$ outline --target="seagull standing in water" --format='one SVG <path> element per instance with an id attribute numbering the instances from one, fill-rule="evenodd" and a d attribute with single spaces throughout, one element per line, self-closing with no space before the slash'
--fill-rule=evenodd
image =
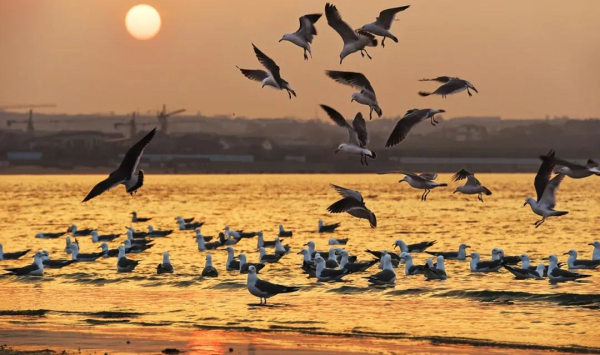
<path id="1" fill-rule="evenodd" d="M 279 226 L 279 233 L 278 235 L 280 238 L 285 237 L 292 237 L 293 235 L 293 231 L 286 231 L 281 223 Z"/>
<path id="2" fill-rule="evenodd" d="M 427 259 L 427 262 L 424 267 L 424 272 L 423 270 L 424 275 L 427 280 L 447 280 L 447 275 L 445 270 L 444 257 L 440 255 L 437 258 L 437 266 L 432 266 L 432 262 L 430 258 Z"/>
<path id="3" fill-rule="evenodd" d="M 249 292 L 253 295 L 260 298 L 260 304 L 267 305 L 267 299 L 281 293 L 289 293 L 298 291 L 301 288 L 297 287 L 284 286 L 272 283 L 258 278 L 255 267 L 251 265 L 248 269 L 247 286 Z"/>
<path id="4" fill-rule="evenodd" d="M 304 59 L 308 60 L 307 51 L 312 59 L 311 46 L 313 39 L 317 34 L 315 23 L 321 18 L 322 14 L 308 14 L 299 18 L 300 26 L 296 32 L 292 33 L 287 33 L 283 35 L 279 42 L 288 41 L 304 49 Z"/>
<path id="5" fill-rule="evenodd" d="M 375 111 L 380 118 L 382 115 L 382 110 L 378 104 L 375 92 L 371 84 L 364 74 L 355 72 L 335 71 L 328 70 L 330 71 L 326 71 L 326 75 L 335 81 L 342 84 L 347 85 L 360 90 L 360 92 L 352 94 L 351 102 L 355 101 L 364 105 L 369 106 L 370 110 L 370 119 L 372 119 L 372 112 Z"/>
<path id="6" fill-rule="evenodd" d="M 594 246 L 594 249 L 592 255 L 592 260 L 600 260 L 600 241 L 594 241 L 593 243 L 589 243 L 590 246 Z"/>
<path id="7" fill-rule="evenodd" d="M 503 263 L 501 259 L 490 261 L 480 261 L 480 255 L 475 252 L 470 254 L 471 260 L 470 264 L 470 268 L 471 272 L 496 272 L 502 267 Z"/>
<path id="8" fill-rule="evenodd" d="M 407 111 L 403 117 L 397 123 L 389 137 L 386 143 L 386 147 L 391 147 L 400 143 L 406 138 L 413 127 L 420 123 L 429 119 L 432 126 L 434 126 L 440 122 L 435 120 L 435 115 L 446 111 L 442 109 L 412 109 Z"/>
<path id="9" fill-rule="evenodd" d="M 348 143 L 343 143 L 339 145 L 335 152 L 342 152 L 353 155 L 361 155 L 361 165 L 368 165 L 367 157 L 373 159 L 377 157 L 376 153 L 366 148 L 370 141 L 370 137 L 366 125 L 366 123 L 361 113 L 357 113 L 351 126 L 339 112 L 330 107 L 325 105 L 321 105 L 322 108 L 337 125 L 348 130 L 349 136 Z"/>
<path id="10" fill-rule="evenodd" d="M 292 96 L 296 97 L 295 91 L 290 87 L 289 83 L 282 78 L 280 74 L 280 69 L 275 62 L 261 51 L 253 44 L 254 51 L 259 61 L 268 71 L 261 70 L 259 69 L 255 70 L 238 68 L 244 76 L 252 80 L 262 82 L 262 87 L 269 86 L 279 90 L 286 90 L 290 99 Z"/>
<path id="11" fill-rule="evenodd" d="M 459 248 L 457 252 L 453 251 L 449 252 L 430 252 L 426 251 L 428 254 L 436 256 L 443 256 L 445 260 L 459 260 L 463 261 L 467 258 L 466 249 L 471 247 L 468 245 L 463 243 L 459 245 Z"/>
<path id="12" fill-rule="evenodd" d="M 394 42 L 398 43 L 398 38 L 389 31 L 397 13 L 408 9 L 411 5 L 393 8 L 392 8 L 381 11 L 375 22 L 361 26 L 361 30 L 371 33 L 375 35 L 382 36 L 383 38 L 381 43 L 382 47 L 385 47 L 385 38 L 391 38 Z"/>
<path id="13" fill-rule="evenodd" d="M 140 262 L 136 260 L 128 259 L 126 256 L 125 250 L 125 246 L 122 245 L 118 247 L 119 252 L 118 257 L 117 268 L 117 272 L 121 273 L 122 272 L 130 272 L 134 270 L 135 268 L 139 263 Z"/>
<path id="14" fill-rule="evenodd" d="M 484 202 L 483 197 L 484 193 L 487 197 L 493 193 L 480 183 L 478 179 L 475 178 L 474 174 L 468 171 L 463 168 L 453 176 L 452 181 L 459 181 L 467 178 L 467 182 L 462 186 L 457 187 L 454 193 L 460 192 L 460 193 L 469 195 L 476 194 L 478 195 L 478 199 L 482 202 Z"/>
<path id="15" fill-rule="evenodd" d="M 389 254 L 385 254 L 382 259 L 383 265 L 383 270 L 377 273 L 366 278 L 369 283 L 376 285 L 387 285 L 394 284 L 396 280 L 396 275 L 393 268 L 391 261 L 391 257 Z"/>
<path id="16" fill-rule="evenodd" d="M 153 138 L 156 132 L 156 128 L 155 128 L 128 150 L 120 166 L 110 174 L 108 178 L 97 184 L 87 195 L 82 202 L 86 202 L 112 188 L 122 184 L 126 186 L 126 192 L 132 196 L 137 190 L 141 188 L 144 182 L 144 174 L 143 169 L 136 173 L 137 168 L 144 150 Z"/>
<path id="17" fill-rule="evenodd" d="M 8 253 L 4 252 L 2 244 L 0 242 L 0 260 L 16 260 L 23 256 L 27 254 L 32 249 L 27 249 L 27 250 Z"/>
<path id="18" fill-rule="evenodd" d="M 409 253 L 418 252 L 423 252 L 428 248 L 432 246 L 436 243 L 436 240 L 430 241 L 425 241 L 418 243 L 407 245 L 403 240 L 399 239 L 397 239 L 392 246 L 393 246 L 393 248 L 399 247 L 402 253 L 403 252 Z"/>
<path id="19" fill-rule="evenodd" d="M 342 196 L 342 199 L 330 205 L 327 209 L 330 213 L 340 213 L 345 212 L 359 219 L 367 219 L 369 222 L 371 227 L 374 228 L 377 226 L 377 222 L 376 215 L 366 207 L 363 198 L 359 191 L 344 188 L 333 184 L 330 185 Z"/>
<path id="20" fill-rule="evenodd" d="M 340 65 L 344 58 L 352 53 L 360 51 L 361 54 L 364 58 L 365 52 L 369 59 L 372 59 L 365 48 L 368 46 L 373 47 L 377 47 L 377 39 L 370 33 L 361 30 L 355 31 L 347 23 L 343 21 L 339 12 L 335 5 L 328 3 L 325 6 L 325 12 L 328 23 L 341 37 L 344 43 L 343 49 L 340 54 Z"/>
<path id="21" fill-rule="evenodd" d="M 325 225 L 323 221 L 324 220 L 319 219 L 318 224 L 318 233 L 332 233 L 342 224 L 340 223 L 336 223 Z"/>
<path id="22" fill-rule="evenodd" d="M 468 95 L 472 97 L 472 93 L 468 90 L 471 89 L 478 93 L 477 89 L 469 82 L 465 80 L 455 77 L 441 76 L 436 78 L 430 79 L 422 79 L 419 81 L 435 81 L 445 83 L 433 92 L 426 92 L 420 91 L 419 96 L 440 95 L 444 98 L 448 95 L 455 94 L 467 90 Z"/>
<path id="23" fill-rule="evenodd" d="M 554 178 L 550 179 L 554 166 L 553 160 L 556 153 L 552 150 L 545 156 L 540 157 L 543 161 L 535 178 L 534 183 L 537 195 L 537 201 L 530 197 L 527 198 L 523 206 L 529 204 L 534 213 L 542 217 L 542 219 L 535 222 L 535 227 L 537 228 L 545 222 L 546 218 L 553 216 L 561 216 L 566 215 L 569 211 L 558 211 L 554 210 L 556 203 L 556 192 L 565 175 L 561 174 L 557 174 Z"/>

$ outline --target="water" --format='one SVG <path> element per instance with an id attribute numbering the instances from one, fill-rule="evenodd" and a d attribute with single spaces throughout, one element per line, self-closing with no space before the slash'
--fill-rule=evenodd
<path id="1" fill-rule="evenodd" d="M 80 228 L 99 228 L 100 234 L 121 233 L 131 224 L 129 212 L 136 210 L 141 217 L 151 217 L 155 229 L 175 229 L 175 215 L 204 220 L 203 235 L 216 235 L 227 224 L 236 229 L 263 230 L 267 240 L 275 238 L 280 222 L 295 235 L 285 240 L 293 249 L 279 264 L 268 265 L 260 274 L 269 281 L 302 287 L 301 291 L 271 298 L 269 307 L 259 307 L 245 287 L 245 275 L 224 271 L 225 250 L 212 251 L 214 264 L 220 271 L 219 279 L 200 278 L 205 252 L 197 251 L 193 231 L 175 231 L 170 237 L 157 239 L 155 247 L 143 253 L 129 256 L 143 261 L 132 274 L 117 274 L 115 257 L 90 263 L 80 263 L 58 270 L 46 270 L 43 278 L 0 276 L 3 300 L 0 304 L 0 329 L 18 328 L 63 330 L 83 327 L 92 332 L 104 329 L 134 329 L 138 334 L 158 328 L 183 329 L 223 328 L 354 334 L 368 333 L 373 336 L 456 337 L 529 344 L 599 346 L 597 321 L 600 314 L 600 271 L 583 271 L 594 276 L 585 281 L 553 285 L 545 281 L 516 281 L 504 270 L 497 274 L 471 274 L 467 262 L 446 261 L 449 279 L 443 282 L 426 282 L 422 276 L 405 277 L 400 269 L 395 288 L 370 288 L 364 278 L 377 269 L 349 276 L 341 283 L 319 283 L 300 272 L 301 256 L 296 254 L 309 239 L 315 241 L 319 250 L 327 249 L 328 234 L 315 233 L 318 218 L 343 224 L 333 236 L 350 239 L 347 249 L 364 260 L 371 259 L 365 249 L 389 249 L 397 237 L 408 243 L 426 240 L 438 240 L 432 250 L 454 250 L 464 241 L 489 260 L 491 248 L 502 247 L 508 255 L 528 254 L 536 263 L 553 252 L 566 262 L 563 253 L 572 248 L 578 250 L 581 258 L 590 258 L 592 248 L 587 244 L 598 238 L 600 179 L 565 180 L 558 194 L 558 208 L 570 211 L 567 216 L 549 220 L 537 230 L 532 224 L 538 219 L 523 203 L 526 196 L 534 196 L 533 175 L 482 174 L 477 177 L 494 192 L 482 203 L 474 196 L 452 195 L 453 187 L 431 191 L 427 202 L 420 202 L 420 192 L 398 182 L 400 175 L 317 175 L 149 176 L 143 189 L 132 199 L 120 187 L 85 204 L 79 202 L 102 176 L 0 176 L 0 239 L 6 251 L 47 249 L 55 259 L 70 258 L 64 252 L 64 237 L 56 240 L 34 239 L 35 233 L 63 231 L 74 222 Z M 377 214 L 379 227 L 371 230 L 367 221 L 325 212 L 328 205 L 338 199 L 329 182 L 362 191 L 368 206 Z M 169 250 L 176 273 L 172 275 L 156 275 L 156 265 L 162 261 L 162 253 Z M 246 239 L 235 246 L 236 253 L 245 252 L 251 261 L 257 261 L 256 239 Z M 99 250 L 89 237 L 78 237 L 83 253 Z M 2 267 L 23 265 L 31 262 L 30 254 L 18 261 L 0 261 Z M 414 254 L 415 262 L 424 263 L 426 254 Z M 439 181 L 449 181 L 450 175 L 441 175 Z M 122 239 L 108 244 L 115 249 Z M 137 224 L 135 229 L 145 229 L 147 224 Z"/>

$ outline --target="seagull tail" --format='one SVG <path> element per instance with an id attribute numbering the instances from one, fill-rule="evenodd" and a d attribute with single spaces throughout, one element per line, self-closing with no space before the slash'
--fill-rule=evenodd
<path id="1" fill-rule="evenodd" d="M 423 97 L 424 97 L 428 96 L 432 94 L 431 92 L 425 92 L 421 91 L 417 93 L 419 94 L 419 95 Z"/>
<path id="2" fill-rule="evenodd" d="M 288 293 L 295 292 L 301 289 L 299 288 L 301 287 L 293 287 L 287 286 L 286 288 L 285 286 L 283 293 Z"/>
<path id="3" fill-rule="evenodd" d="M 446 187 L 449 185 L 446 183 L 442 183 L 437 186 L 441 187 Z"/>
<path id="4" fill-rule="evenodd" d="M 492 192 L 488 189 L 485 187 L 483 187 L 485 195 L 490 196 L 488 195 L 492 195 Z"/>
<path id="5" fill-rule="evenodd" d="M 568 211 L 554 211 L 552 215 L 555 216 L 561 216 L 565 215 L 569 213 Z"/>
<path id="6" fill-rule="evenodd" d="M 377 158 L 377 156 L 376 152 L 372 151 L 370 151 L 371 155 L 370 157 L 369 155 L 370 158 L 375 159 Z"/>
<path id="7" fill-rule="evenodd" d="M 397 37 L 396 37 L 392 35 L 393 36 L 389 36 L 390 40 L 391 39 L 396 43 L 398 43 L 399 42 Z"/>

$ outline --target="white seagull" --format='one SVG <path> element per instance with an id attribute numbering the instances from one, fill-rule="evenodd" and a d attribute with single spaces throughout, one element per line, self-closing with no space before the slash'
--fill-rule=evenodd
<path id="1" fill-rule="evenodd" d="M 33 257 L 35 261 L 31 264 L 23 267 L 15 268 L 8 268 L 3 271 L 8 271 L 8 274 L 20 276 L 24 276 L 28 275 L 33 276 L 42 276 L 44 269 L 43 261 L 44 255 L 42 251 L 37 251 Z"/>
<path id="2" fill-rule="evenodd" d="M 553 158 L 553 163 L 561 168 L 557 169 L 557 173 L 566 175 L 574 179 L 578 179 L 588 177 L 592 175 L 600 176 L 600 168 L 598 163 L 593 160 L 589 159 L 585 165 L 578 164 L 574 163 L 561 159 Z"/>
<path id="3" fill-rule="evenodd" d="M 370 137 L 366 125 L 366 123 L 361 113 L 357 113 L 351 126 L 346 120 L 337 110 L 325 105 L 321 105 L 321 107 L 337 125 L 348 130 L 349 136 L 348 143 L 341 143 L 335 151 L 336 153 L 341 151 L 348 154 L 361 156 L 361 165 L 368 165 L 367 157 L 373 159 L 377 157 L 376 153 L 366 148 L 370 141 Z"/>
<path id="4" fill-rule="evenodd" d="M 470 268 L 471 272 L 496 272 L 502 267 L 503 263 L 501 259 L 490 261 L 480 261 L 480 255 L 475 252 L 470 254 L 471 260 L 470 264 Z"/>
<path id="5" fill-rule="evenodd" d="M 257 276 L 255 267 L 251 265 L 248 269 L 247 286 L 249 292 L 253 295 L 260 298 L 260 304 L 263 304 L 263 298 L 265 306 L 267 303 L 267 299 L 281 293 L 289 293 L 298 291 L 301 288 L 297 287 L 284 286 L 272 283 L 261 279 Z"/>
<path id="6" fill-rule="evenodd" d="M 135 268 L 139 263 L 140 262 L 136 260 L 128 259 L 126 256 L 125 250 L 125 246 L 122 245 L 118 247 L 119 252 L 118 257 L 117 268 L 117 272 L 121 273 L 122 272 L 130 272 L 134 270 Z"/>
<path id="7" fill-rule="evenodd" d="M 164 252 L 163 255 L 163 262 L 157 266 L 157 274 L 169 273 L 173 273 L 174 269 L 170 261 L 169 252 Z"/>
<path id="8" fill-rule="evenodd" d="M 218 273 L 217 269 L 213 266 L 212 261 L 212 257 L 210 253 L 206 253 L 206 259 L 205 266 L 201 274 L 201 276 L 206 277 L 218 277 Z"/>
<path id="9" fill-rule="evenodd" d="M 367 24 L 361 27 L 361 30 L 383 37 L 382 43 L 382 47 L 385 47 L 385 39 L 389 37 L 395 42 L 398 43 L 398 38 L 389 31 L 397 13 L 408 9 L 410 5 L 406 6 L 391 8 L 381 11 L 375 22 Z"/>
<path id="10" fill-rule="evenodd" d="M 527 198 L 523 206 L 529 204 L 534 213 L 542 217 L 542 219 L 535 222 L 535 226 L 536 228 L 545 222 L 546 218 L 553 216 L 561 216 L 566 215 L 569 211 L 558 211 L 554 210 L 556 203 L 556 192 L 560 184 L 563 180 L 565 176 L 564 174 L 557 174 L 554 178 L 550 179 L 554 165 L 553 160 L 555 153 L 552 149 L 546 156 L 540 157 L 543 161 L 536 175 L 534 183 L 537 195 L 537 201 L 530 197 Z"/>
<path id="11" fill-rule="evenodd" d="M 590 243 L 587 245 L 594 246 L 594 248 L 592 256 L 592 260 L 600 260 L 600 241 L 595 241 L 592 243 Z"/>
<path id="12" fill-rule="evenodd" d="M 331 185 L 343 198 L 329 206 L 327 209 L 330 213 L 340 213 L 345 212 L 359 219 L 367 219 L 369 222 L 371 227 L 374 228 L 377 226 L 377 222 L 376 215 L 366 207 L 363 198 L 359 191 L 344 188 L 333 184 Z"/>
<path id="13" fill-rule="evenodd" d="M 444 257 L 440 255 L 437 258 L 437 265 L 434 267 L 431 266 L 432 263 L 430 258 L 428 258 L 423 272 L 426 279 L 429 280 L 447 280 L 447 275 L 445 270 Z"/>
<path id="14" fill-rule="evenodd" d="M 444 187 L 449 186 L 445 183 L 438 183 L 434 181 L 437 177 L 437 173 L 423 173 L 419 174 L 401 171 L 392 171 L 388 172 L 383 172 L 378 174 L 402 173 L 406 176 L 400 180 L 399 179 L 399 183 L 406 182 L 413 188 L 417 189 L 424 190 L 423 194 L 421 196 L 421 201 L 426 201 L 426 199 L 431 190 L 437 187 Z"/>
<path id="15" fill-rule="evenodd" d="M 368 46 L 373 47 L 377 47 L 377 39 L 370 33 L 360 30 L 356 31 L 351 28 L 347 23 L 343 21 L 340 14 L 335 5 L 328 3 L 325 6 L 325 12 L 328 23 L 341 37 L 344 43 L 343 49 L 340 54 L 340 65 L 344 58 L 350 54 L 360 51 L 361 54 L 364 58 L 365 52 L 369 59 L 372 59 L 364 47 Z"/>
<path id="16" fill-rule="evenodd" d="M 391 147 L 400 143 L 406 138 L 413 127 L 422 122 L 430 118 L 430 123 L 434 126 L 439 123 L 434 116 L 439 113 L 447 112 L 442 109 L 412 109 L 407 111 L 403 117 L 397 123 L 389 137 L 386 143 L 386 147 Z"/>
<path id="17" fill-rule="evenodd" d="M 452 251 L 450 252 L 431 252 L 425 251 L 425 253 L 436 256 L 443 256 L 445 260 L 460 260 L 464 261 L 465 260 L 467 256 L 466 251 L 467 248 L 470 248 L 470 246 L 466 244 L 463 243 L 459 245 L 459 248 L 457 252 Z"/>
<path id="18" fill-rule="evenodd" d="M 436 78 L 430 79 L 422 79 L 419 81 L 435 81 L 445 83 L 433 92 L 426 92 L 420 91 L 419 96 L 440 95 L 444 98 L 448 95 L 455 94 L 467 90 L 468 95 L 472 97 L 472 93 L 468 90 L 471 89 L 478 93 L 477 89 L 469 82 L 465 80 L 455 77 L 441 76 Z"/>
<path id="19" fill-rule="evenodd" d="M 254 51 L 259 61 L 268 71 L 257 69 L 255 70 L 238 68 L 244 76 L 245 76 L 249 79 L 261 82 L 263 87 L 268 86 L 272 87 L 278 90 L 286 90 L 290 99 L 293 94 L 296 98 L 296 92 L 290 87 L 289 83 L 282 78 L 280 74 L 280 68 L 275 62 L 261 51 L 253 44 Z"/>
<path id="20" fill-rule="evenodd" d="M 308 60 L 307 52 L 309 53 L 312 59 L 311 46 L 314 36 L 318 35 L 314 25 L 320 18 L 323 14 L 308 14 L 299 18 L 300 26 L 296 32 L 292 33 L 287 33 L 283 35 L 279 42 L 284 41 L 288 41 L 304 49 L 304 59 Z"/>
<path id="21" fill-rule="evenodd" d="M 136 171 L 145 148 L 150 143 L 156 132 L 156 128 L 151 131 L 127 151 L 121 164 L 116 170 L 110 173 L 109 177 L 96 185 L 87 195 L 82 202 L 86 202 L 112 188 L 122 184 L 126 186 L 126 192 L 133 196 L 136 191 L 141 188 L 144 182 L 144 174 L 143 170 Z"/>
<path id="22" fill-rule="evenodd" d="M 583 278 L 589 277 L 592 275 L 586 275 L 573 272 L 566 270 L 560 269 L 558 265 L 558 259 L 556 255 L 550 255 L 549 258 L 548 276 L 551 283 L 559 282 L 574 281 L 578 279 Z"/>
<path id="23" fill-rule="evenodd" d="M 352 94 L 351 102 L 355 101 L 361 104 L 369 106 L 370 110 L 370 119 L 372 119 L 372 112 L 375 111 L 380 118 L 382 115 L 382 109 L 379 107 L 375 92 L 369 81 L 364 74 L 355 72 L 338 71 L 326 70 L 326 75 L 337 82 L 360 90 L 360 92 Z"/>
<path id="24" fill-rule="evenodd" d="M 577 259 L 578 254 L 576 250 L 572 249 L 564 255 L 569 255 L 567 263 L 569 269 L 594 269 L 600 266 L 600 260 L 591 260 Z"/>
<path id="25" fill-rule="evenodd" d="M 516 280 L 531 279 L 542 280 L 544 276 L 545 266 L 544 264 L 540 264 L 535 268 L 533 270 L 529 268 L 521 268 L 513 267 L 509 265 L 503 264 L 502 266 L 512 274 L 514 275 Z"/>
<path id="26" fill-rule="evenodd" d="M 396 280 L 396 275 L 393 268 L 391 261 L 391 257 L 389 254 L 385 254 L 382 259 L 383 265 L 383 270 L 377 273 L 366 278 L 369 283 L 377 285 L 387 285 L 394 284 Z"/>
<path id="27" fill-rule="evenodd" d="M 461 192 L 460 193 L 469 195 L 476 194 L 478 195 L 478 199 L 482 202 L 484 202 L 483 197 L 484 193 L 487 197 L 493 193 L 480 183 L 478 179 L 475 178 L 474 174 L 470 172 L 463 168 L 452 177 L 452 181 L 459 181 L 464 179 L 468 179 L 464 185 L 457 187 L 453 193 Z"/>

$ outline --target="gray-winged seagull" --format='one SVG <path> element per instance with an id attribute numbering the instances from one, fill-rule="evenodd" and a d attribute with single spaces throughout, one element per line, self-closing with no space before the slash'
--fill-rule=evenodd
<path id="1" fill-rule="evenodd" d="M 446 111 L 442 109 L 412 109 L 407 111 L 403 117 L 398 122 L 394 128 L 387 141 L 385 147 L 391 147 L 398 144 L 404 140 L 414 126 L 430 118 L 430 123 L 434 126 L 439 122 L 435 120 L 435 115 L 439 113 L 443 113 Z"/>
<path id="2" fill-rule="evenodd" d="M 455 77 L 441 76 L 436 78 L 430 79 L 422 79 L 419 81 L 435 81 L 445 83 L 433 92 L 429 92 L 419 91 L 419 96 L 440 95 L 444 98 L 448 95 L 455 94 L 467 90 L 468 95 L 472 97 L 472 93 L 468 90 L 471 89 L 478 93 L 477 89 L 469 82 L 465 80 Z"/>
<path id="3" fill-rule="evenodd" d="M 358 191 L 345 188 L 332 184 L 331 185 L 343 198 L 329 206 L 327 209 L 330 213 L 340 213 L 345 212 L 359 219 L 367 219 L 369 222 L 371 227 L 374 228 L 377 226 L 377 222 L 376 215 L 366 207 L 363 197 Z"/>
<path id="4" fill-rule="evenodd" d="M 318 35 L 314 25 L 320 18 L 323 14 L 308 14 L 299 18 L 300 26 L 296 32 L 292 33 L 287 33 L 283 35 L 279 42 L 284 41 L 288 41 L 304 49 L 304 59 L 308 60 L 307 52 L 309 53 L 312 59 L 311 46 L 314 36 Z"/>
<path id="5" fill-rule="evenodd" d="M 361 26 L 361 30 L 383 37 L 381 44 L 385 48 L 385 39 L 389 37 L 395 42 L 398 43 L 398 38 L 389 31 L 397 13 L 408 9 L 411 5 L 399 7 L 386 9 L 381 11 L 375 22 Z"/>
<path id="6" fill-rule="evenodd" d="M 369 118 L 372 119 L 372 112 L 375 111 L 380 118 L 382 115 L 382 110 L 378 104 L 378 103 L 374 89 L 364 74 L 355 72 L 337 71 L 330 70 L 326 71 L 326 75 L 337 82 L 360 90 L 360 92 L 352 94 L 351 102 L 355 101 L 364 105 L 369 106 L 370 110 Z"/>
<path id="7" fill-rule="evenodd" d="M 340 54 L 340 65 L 344 58 L 350 54 L 360 51 L 361 54 L 364 58 L 365 52 L 369 59 L 372 59 L 364 47 L 368 46 L 373 47 L 377 47 L 377 39 L 370 33 L 360 30 L 356 31 L 351 28 L 347 23 L 343 21 L 339 12 L 335 5 L 328 3 L 325 6 L 325 12 L 328 23 L 340 36 L 345 44 Z"/>
<path id="8" fill-rule="evenodd" d="M 456 190 L 452 193 L 457 193 L 457 192 L 468 195 L 477 194 L 480 201 L 484 203 L 483 196 L 484 193 L 487 197 L 493 193 L 491 191 L 481 184 L 477 178 L 475 178 L 474 173 L 472 173 L 463 168 L 452 177 L 452 181 L 459 181 L 465 179 L 467 180 L 465 184 L 456 188 Z"/>
<path id="9" fill-rule="evenodd" d="M 256 273 L 256 269 L 254 266 L 250 266 L 248 271 L 247 284 L 248 291 L 253 295 L 260 298 L 260 303 L 263 304 L 263 298 L 265 306 L 267 303 L 267 299 L 281 293 L 287 293 L 299 291 L 300 287 L 293 287 L 280 285 L 259 279 Z"/>
<path id="10" fill-rule="evenodd" d="M 255 70 L 238 68 L 244 76 L 252 80 L 262 82 L 262 87 L 269 86 L 279 90 L 286 90 L 290 99 L 293 94 L 296 98 L 296 93 L 291 87 L 288 82 L 283 79 L 280 74 L 280 68 L 275 62 L 261 51 L 253 44 L 254 51 L 259 61 L 268 71 L 261 70 L 259 69 Z"/>

